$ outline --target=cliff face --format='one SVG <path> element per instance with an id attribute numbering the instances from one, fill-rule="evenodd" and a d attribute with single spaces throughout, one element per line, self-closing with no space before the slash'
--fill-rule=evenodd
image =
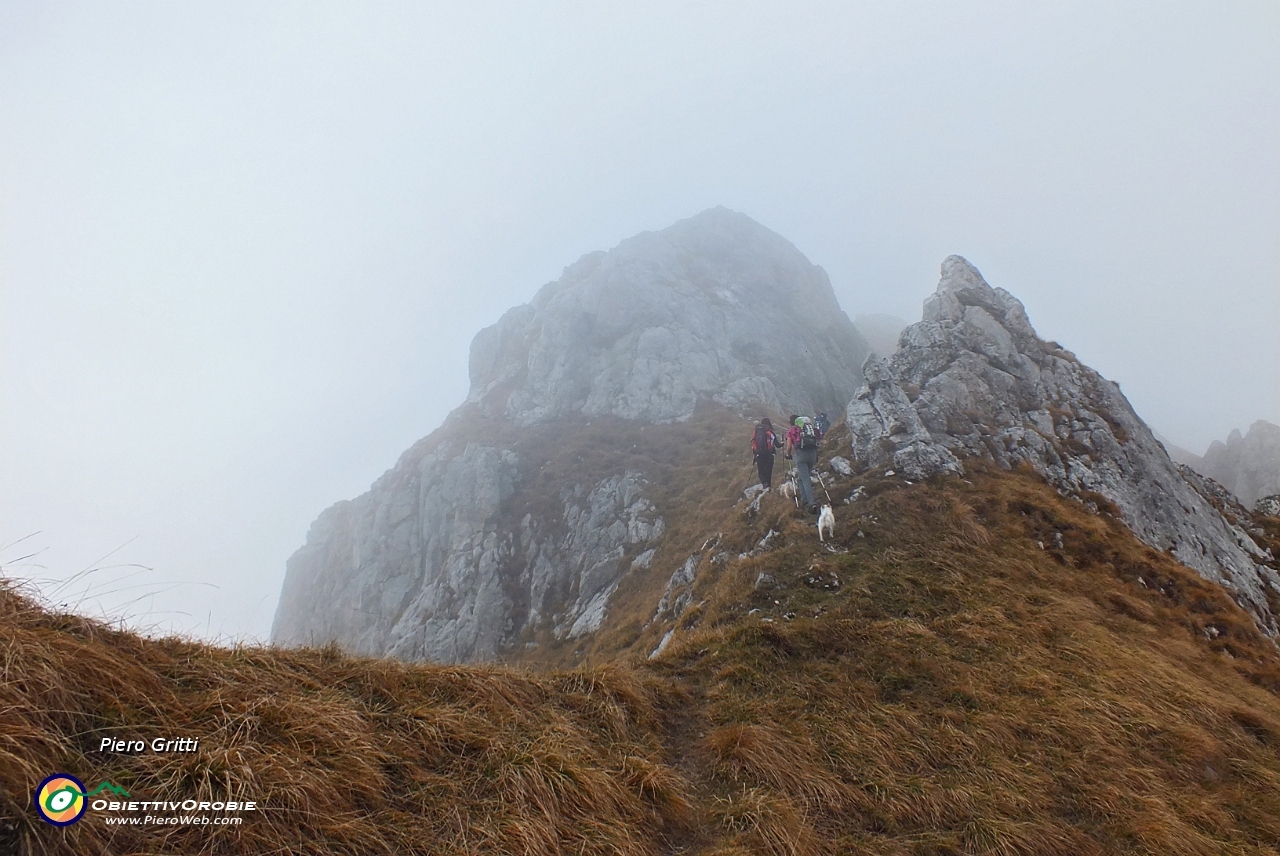
<path id="1" fill-rule="evenodd" d="M 838 413 L 861 380 L 857 368 L 869 351 L 837 303 L 826 275 L 783 239 L 741 214 L 715 208 L 660 232 L 639 234 L 609 252 L 587 255 L 525 305 L 511 310 L 472 341 L 469 400 L 436 432 L 416 445 L 365 494 L 327 509 L 313 525 L 304 546 L 290 559 L 271 638 L 279 644 L 322 644 L 334 640 L 353 652 L 446 662 L 487 661 L 540 639 L 573 640 L 599 627 L 612 596 L 627 574 L 648 569 L 668 525 L 650 490 L 652 479 L 687 448 L 689 437 L 674 434 L 702 401 L 725 407 Z M 594 423 L 597 432 L 608 422 L 602 459 L 588 466 L 571 446 L 595 442 L 574 433 Z M 650 448 L 627 458 L 623 450 Z"/>
<path id="2" fill-rule="evenodd" d="M 454 661 L 489 658 L 496 654 L 495 636 L 482 628 L 501 627 L 506 619 L 500 566 L 511 549 L 510 539 L 497 532 L 496 521 L 518 485 L 515 455 L 495 447 L 444 443 L 418 456 L 411 451 L 364 495 L 328 508 L 311 527 L 305 545 L 290 558 L 271 637 L 278 643 L 324 643 L 335 639 L 349 650 L 362 653 L 413 656 L 429 651 L 435 660 Z"/>
<path id="3" fill-rule="evenodd" d="M 923 320 L 903 331 L 900 347 L 888 362 L 872 356 L 864 367 L 866 382 L 846 409 L 855 458 L 867 467 L 883 467 L 917 480 L 939 472 L 962 474 L 964 456 L 988 457 L 1007 469 L 1025 463 L 1060 490 L 1096 507 L 1109 504 L 1139 539 L 1228 588 L 1269 634 L 1276 633 L 1276 620 L 1268 604 L 1268 590 L 1280 594 L 1280 577 L 1259 562 L 1267 557 L 1242 529 L 1229 523 L 1183 476 L 1117 387 L 1055 344 L 1041 341 L 1031 326 L 1021 303 L 1005 290 L 991 288 L 967 261 L 955 255 L 944 261 L 938 291 L 925 302 Z"/>
<path id="4" fill-rule="evenodd" d="M 448 440 L 426 451 L 414 448 L 362 497 L 330 507 L 313 525 L 305 544 L 290 560 L 272 638 L 282 643 L 340 642 L 346 649 L 363 653 L 447 662 L 492 661 L 524 631 L 546 623 L 559 638 L 575 638 L 599 626 L 609 596 L 630 564 L 644 564 L 643 548 L 661 537 L 666 524 L 643 494 L 644 476 L 629 470 L 589 484 L 567 484 L 554 499 L 551 514 L 516 513 L 523 480 L 516 452 L 487 445 Z"/>

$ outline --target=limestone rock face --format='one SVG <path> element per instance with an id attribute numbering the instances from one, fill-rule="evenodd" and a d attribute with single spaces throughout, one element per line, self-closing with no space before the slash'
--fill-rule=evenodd
<path id="1" fill-rule="evenodd" d="M 604 618 L 607 602 L 628 567 L 646 567 L 653 554 L 647 550 L 624 564 L 628 549 L 658 541 L 666 526 L 650 501 L 641 495 L 646 482 L 640 473 L 630 471 L 607 478 L 591 489 L 579 484 L 559 496 L 564 508 L 562 533 L 539 536 L 540 524 L 528 513 L 521 521 L 520 542 L 525 564 L 518 580 L 528 586 L 530 607 L 527 621 L 536 624 L 544 614 L 554 621 L 556 636 L 575 638 L 598 628 Z M 565 605 L 556 613 L 556 604 Z"/>
<path id="2" fill-rule="evenodd" d="M 469 399 L 437 433 L 417 444 L 365 494 L 324 511 L 289 564 L 271 638 L 279 644 L 323 644 L 334 641 L 353 652 L 446 662 L 490 661 L 538 638 L 573 639 L 599 628 L 622 577 L 650 568 L 665 530 L 664 519 L 646 493 L 646 475 L 620 463 L 613 472 L 569 473 L 565 481 L 529 488 L 567 421 L 577 425 L 598 418 L 619 418 L 649 425 L 684 422 L 703 398 L 734 408 L 760 402 L 780 411 L 836 412 L 855 390 L 867 346 L 837 303 L 828 278 L 790 243 L 741 214 L 715 208 L 659 232 L 640 234 L 610 251 L 586 255 L 526 305 L 514 308 L 476 336 L 471 346 Z M 460 439 L 457 426 L 469 420 L 493 426 L 503 442 Z"/>
<path id="3" fill-rule="evenodd" d="M 1266 557 L 1248 535 L 1228 521 L 1186 480 L 1116 386 L 1057 345 L 1039 340 L 1020 302 L 1005 290 L 990 287 L 965 259 L 953 255 L 943 262 L 940 285 L 924 306 L 923 320 L 903 330 L 900 347 L 887 362 L 871 357 L 863 367 L 865 381 L 846 409 L 854 456 L 862 466 L 883 467 L 918 480 L 940 472 L 960 473 L 966 456 L 982 456 L 1009 468 L 1025 462 L 1065 493 L 1091 503 L 1094 493 L 1114 504 L 1126 525 L 1144 542 L 1173 556 L 1205 577 L 1226 586 L 1272 636 L 1277 630 L 1264 593 L 1268 585 L 1280 592 L 1280 577 L 1257 561 Z"/>
<path id="4" fill-rule="evenodd" d="M 559 638 L 574 638 L 600 626 L 608 597 L 631 566 L 626 553 L 661 538 L 666 524 L 642 493 L 645 483 L 640 473 L 625 472 L 592 485 L 577 485 L 560 493 L 558 513 L 543 521 L 528 513 L 515 522 L 509 510 L 520 483 L 516 454 L 506 450 L 445 442 L 427 452 L 414 448 L 362 497 L 330 507 L 312 526 L 305 545 L 290 559 L 272 636 L 277 644 L 320 644 L 335 640 L 352 652 L 445 662 L 492 660 L 516 642 L 525 629 L 546 623 Z"/>
<path id="5" fill-rule="evenodd" d="M 1232 432 L 1225 443 L 1214 441 L 1201 459 L 1189 462 L 1198 472 L 1215 480 L 1234 493 L 1245 506 L 1251 506 L 1263 497 L 1280 493 L 1280 426 L 1258 419 L 1243 436 L 1238 430 Z"/>
<path id="6" fill-rule="evenodd" d="M 589 417 L 607 415 L 656 423 L 687 420 L 699 398 L 712 398 L 731 407 L 760 400 L 781 412 L 833 412 L 844 406 L 859 381 L 856 370 L 868 353 L 868 346 L 838 304 L 825 271 L 811 263 L 789 242 L 743 215 L 717 207 L 661 231 L 638 234 L 610 251 L 590 254 L 564 270 L 562 278 L 541 288 L 531 303 L 514 308 L 476 336 L 471 348 L 469 400 L 520 426 L 578 414 Z"/>
<path id="7" fill-rule="evenodd" d="M 896 381 L 889 365 L 873 354 L 864 364 L 863 371 L 866 382 L 848 405 L 846 414 L 852 437 L 852 446 L 855 458 L 876 467 L 882 466 L 914 479 L 922 479 L 939 472 L 963 473 L 963 469 L 955 455 L 932 437 L 906 393 Z"/>
<path id="8" fill-rule="evenodd" d="M 328 508 L 311 527 L 305 545 L 290 558 L 271 638 L 277 644 L 322 644 L 335 640 L 355 653 L 425 656 L 444 661 L 462 661 L 495 656 L 507 621 L 510 601 L 500 572 L 517 547 L 510 534 L 499 527 L 502 512 L 517 487 L 516 456 L 500 449 L 444 443 L 423 454 L 408 453 L 364 495 Z"/>

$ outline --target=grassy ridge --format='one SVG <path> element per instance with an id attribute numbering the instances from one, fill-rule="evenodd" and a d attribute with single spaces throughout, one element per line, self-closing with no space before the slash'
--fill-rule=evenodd
<path id="1" fill-rule="evenodd" d="M 222 649 L 172 640 L 148 641 L 74 617 L 51 615 L 8 589 L 0 592 L 0 643 L 5 653 L 0 699 L 0 853 L 76 853 L 655 853 L 663 828 L 687 820 L 688 804 L 681 780 L 661 763 L 654 700 L 661 695 L 631 672 L 603 670 L 532 678 L 499 668 L 447 668 L 353 659 L 333 650 Z M 262 809 L 238 828 L 167 827 L 162 831 L 106 825 L 93 814 L 63 830 L 45 825 L 31 810 L 32 789 L 45 775 L 68 771 L 87 783 L 108 779 L 127 789 L 135 800 L 257 800 Z M 95 751 L 102 738 L 200 737 L 199 753 L 103 755 Z"/>
<path id="2" fill-rule="evenodd" d="M 811 519 L 771 494 L 751 516 L 737 496 L 750 479 L 739 456 L 747 437 L 741 420 L 705 414 L 685 425 L 636 431 L 628 464 L 647 472 L 670 530 L 651 575 L 633 575 L 618 589 L 605 627 L 584 647 L 538 645 L 539 668 L 425 666 L 351 658 L 336 650 L 223 649 L 179 640 L 150 640 L 45 610 L 11 590 L 0 591 L 0 853 L 131 853 L 900 854 L 1277 853 L 1280 821 L 1280 657 L 1226 593 L 1025 473 L 1001 473 L 971 461 L 969 478 L 916 484 L 869 476 L 837 482 L 837 553 L 820 548 Z M 92 815 L 63 831 L 43 824 L 30 808 L 32 786 L 54 771 L 115 782 L 148 799 L 257 799 L 264 809 L 241 827 L 152 830 L 106 826 Z M 557 479 L 618 463 L 616 426 L 581 426 L 577 442 L 547 442 L 537 469 Z M 667 576 L 710 538 L 688 608 L 676 621 L 649 622 Z M 189 755 L 99 756 L 97 742 L 105 735 L 140 738 L 199 736 L 202 749 Z M 779 533 L 769 551 L 740 559 L 771 529 Z M 672 644 L 654 661 L 645 656 L 673 626 Z M 1280 536 L 1280 521 L 1262 520 L 1267 537 Z"/>
<path id="3" fill-rule="evenodd" d="M 1274 647 L 1222 590 L 1135 540 L 1116 523 L 1089 514 L 1027 475 L 982 473 L 963 481 L 906 487 L 881 480 L 845 527 L 847 554 L 814 553 L 812 529 L 785 510 L 773 524 L 786 538 L 777 552 L 731 566 L 720 578 L 703 581 L 701 617 L 660 657 L 660 673 L 701 688 L 695 706 L 702 764 L 691 775 L 721 814 L 720 830 L 745 852 L 978 853 L 1273 853 L 1280 838 L 1280 672 Z M 751 583 L 763 571 L 779 579 L 779 587 L 757 592 Z M 836 593 L 809 581 L 840 579 Z M 849 526 L 860 526 L 865 536 L 847 538 Z"/>

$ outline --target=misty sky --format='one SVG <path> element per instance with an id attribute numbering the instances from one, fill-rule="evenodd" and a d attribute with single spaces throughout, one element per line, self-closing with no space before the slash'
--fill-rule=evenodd
<path id="1" fill-rule="evenodd" d="M 266 637 L 287 559 L 323 507 L 358 494 L 466 396 L 469 339 L 581 255 L 719 204 L 744 212 L 786 237 L 826 270 L 848 315 L 887 312 L 915 321 L 946 254 L 959 253 L 1024 302 L 1035 327 L 1117 382 L 1151 426 L 1194 452 L 1261 417 L 1280 423 L 1280 3 L 1216 3 L 538 4 L 243 3 L 59 4 L 6 1 L 0 5 L 0 537 L 7 574 L 40 580 L 47 597 L 144 627 L 224 639 Z M 59 589 L 54 582 L 95 566 L 103 568 Z"/>

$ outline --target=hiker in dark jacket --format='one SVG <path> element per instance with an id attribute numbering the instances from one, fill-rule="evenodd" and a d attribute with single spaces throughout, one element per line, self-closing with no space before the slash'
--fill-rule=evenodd
<path id="1" fill-rule="evenodd" d="M 818 507 L 814 500 L 811 472 L 817 461 L 818 443 L 811 419 L 792 415 L 791 425 L 786 434 L 786 457 L 793 459 L 795 463 L 797 482 L 801 502 L 813 513 L 817 513 Z"/>
<path id="2" fill-rule="evenodd" d="M 771 481 L 775 452 L 781 442 L 775 433 L 770 419 L 765 416 L 754 429 L 751 444 L 755 464 L 756 464 L 761 484 L 767 489 L 771 489 Z"/>

